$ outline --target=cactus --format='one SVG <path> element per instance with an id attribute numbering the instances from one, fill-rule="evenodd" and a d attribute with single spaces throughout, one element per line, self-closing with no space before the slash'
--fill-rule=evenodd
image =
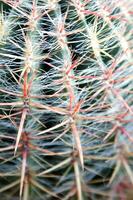
<path id="1" fill-rule="evenodd" d="M 0 0 L 0 7 L 0 126 L 0 200 L 72 200 L 127 200 L 132 199 L 133 179 L 133 102 L 133 36 L 132 32 L 133 24 L 133 2 L 124 0 L 4 0 Z"/>

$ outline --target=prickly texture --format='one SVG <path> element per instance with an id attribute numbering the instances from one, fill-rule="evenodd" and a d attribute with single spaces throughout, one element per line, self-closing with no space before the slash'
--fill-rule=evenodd
<path id="1" fill-rule="evenodd" d="M 133 179 L 133 57 L 133 1 L 124 0 L 15 0 L 2 0 L 0 3 L 0 200 L 7 200 L 17 199 L 26 200 L 57 200 L 99 200 L 127 200 L 132 199 Z"/>

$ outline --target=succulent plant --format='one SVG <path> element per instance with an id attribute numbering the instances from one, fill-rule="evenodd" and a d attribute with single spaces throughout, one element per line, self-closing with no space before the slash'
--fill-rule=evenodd
<path id="1" fill-rule="evenodd" d="M 107 200 L 127 200 L 132 199 L 133 179 L 133 34 L 132 30 L 133 26 L 133 0 L 21 0 L 1 0 L 0 3 L 0 200 Z"/>

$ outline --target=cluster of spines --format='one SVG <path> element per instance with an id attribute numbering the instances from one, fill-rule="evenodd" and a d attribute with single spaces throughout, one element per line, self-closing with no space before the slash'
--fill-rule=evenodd
<path id="1" fill-rule="evenodd" d="M 132 100 L 133 74 L 132 59 L 132 43 L 133 39 L 131 30 L 133 18 L 131 8 L 133 5 L 129 3 L 124 4 L 119 1 L 85 0 L 55 1 L 9 1 L 4 0 L 2 4 L 2 10 L 0 17 L 0 45 L 1 69 L 0 73 L 1 85 L 0 89 L 1 95 L 0 108 L 1 106 L 1 142 L 1 180 L 11 177 L 4 187 L 1 182 L 1 191 L 3 198 L 11 199 L 4 193 L 10 191 L 9 194 L 16 195 L 19 189 L 19 196 L 25 200 L 32 199 L 36 193 L 38 199 L 49 199 L 53 198 L 66 200 L 77 198 L 78 200 L 99 198 L 106 199 L 111 195 L 113 199 L 117 194 L 120 198 L 125 197 L 122 184 L 124 184 L 126 189 L 131 189 L 133 182 L 132 167 L 131 163 L 132 155 L 132 144 L 133 140 L 132 131 L 132 117 L 133 113 Z M 7 15 L 3 10 L 6 4 L 11 12 Z M 125 176 L 129 181 L 124 181 Z M 8 169 L 11 164 L 11 171 Z M 14 189 L 14 193 L 9 190 Z"/>

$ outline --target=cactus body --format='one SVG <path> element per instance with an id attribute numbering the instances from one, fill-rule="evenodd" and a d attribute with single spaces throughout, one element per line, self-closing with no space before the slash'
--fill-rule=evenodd
<path id="1" fill-rule="evenodd" d="M 17 0 L 1 0 L 0 3 L 0 199 L 3 200 L 57 200 L 128 200 L 132 196 L 133 182 L 133 35 L 132 31 L 133 25 L 133 2 L 124 0 Z"/>

